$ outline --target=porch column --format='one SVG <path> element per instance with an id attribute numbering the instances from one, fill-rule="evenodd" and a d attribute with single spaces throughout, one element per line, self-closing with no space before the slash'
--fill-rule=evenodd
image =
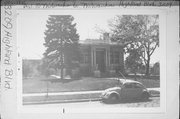
<path id="1" fill-rule="evenodd" d="M 97 48 L 93 47 L 91 49 L 91 59 L 92 61 L 91 66 L 94 68 L 96 65 L 96 49 Z"/>
<path id="2" fill-rule="evenodd" d="M 94 50 L 92 46 L 91 48 L 91 65 L 93 68 L 94 64 Z"/>
<path id="3" fill-rule="evenodd" d="M 109 70 L 110 66 L 110 46 L 108 46 L 107 51 L 107 58 L 108 62 L 107 60 L 107 66 L 108 66 L 107 70 Z"/>
<path id="4" fill-rule="evenodd" d="M 105 50 L 106 54 L 106 61 L 105 59 L 106 63 L 106 70 L 108 70 L 108 48 L 106 46 Z"/>
<path id="5" fill-rule="evenodd" d="M 93 59 L 94 57 L 94 67 L 96 67 L 96 48 L 94 48 L 94 54 L 93 52 L 94 56 Z"/>

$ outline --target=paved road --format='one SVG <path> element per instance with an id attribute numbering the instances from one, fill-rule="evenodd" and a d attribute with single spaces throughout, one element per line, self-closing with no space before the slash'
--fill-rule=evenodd
<path id="1" fill-rule="evenodd" d="M 55 96 L 62 95 L 67 95 L 80 94 L 90 94 L 97 93 L 101 93 L 105 90 L 101 90 L 97 91 L 86 91 L 72 92 L 62 92 L 48 93 L 49 96 L 54 96 L 57 95 Z M 23 97 L 36 96 L 45 96 L 48 94 L 46 93 L 31 93 L 29 94 L 23 94 Z M 160 91 L 160 88 L 148 88 L 148 90 Z"/>
<path id="2" fill-rule="evenodd" d="M 76 107 L 83 107 L 88 108 L 103 107 L 101 108 L 106 107 L 159 107 L 160 105 L 160 98 L 158 97 L 151 97 L 149 101 L 139 102 L 141 101 L 137 102 L 138 101 L 134 102 L 119 103 L 117 104 L 105 104 L 99 101 L 86 102 L 82 102 L 68 103 L 61 103 L 57 104 L 59 103 L 53 104 L 45 104 L 43 105 L 41 104 L 37 105 L 39 104 L 31 105 L 23 105 L 26 107 L 37 108 L 35 107 L 40 108 L 50 108 L 65 107 L 69 108 Z"/>

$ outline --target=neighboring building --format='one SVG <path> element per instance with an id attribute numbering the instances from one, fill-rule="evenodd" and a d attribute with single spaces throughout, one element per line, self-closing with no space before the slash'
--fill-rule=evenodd
<path id="1" fill-rule="evenodd" d="M 98 70 L 99 72 L 100 70 L 101 74 L 118 73 L 118 71 L 122 71 L 120 72 L 124 73 L 124 58 L 123 45 L 118 43 L 112 42 L 111 41 L 108 33 L 103 34 L 103 38 L 97 39 L 88 39 L 80 43 L 81 44 L 80 47 L 82 55 L 80 65 L 82 73 L 86 74 L 87 73 L 91 74 Z"/>
<path id="2" fill-rule="evenodd" d="M 160 64 L 161 63 L 157 62 L 151 66 L 150 67 L 151 71 L 151 75 L 158 75 L 159 77 L 160 73 Z"/>
<path id="3" fill-rule="evenodd" d="M 38 75 L 39 75 L 38 67 L 41 63 L 41 60 L 39 59 L 23 59 L 22 61 L 22 65 L 23 77 L 34 77 Z"/>

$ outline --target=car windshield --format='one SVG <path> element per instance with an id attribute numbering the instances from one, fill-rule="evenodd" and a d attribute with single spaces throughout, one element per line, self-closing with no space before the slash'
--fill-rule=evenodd
<path id="1" fill-rule="evenodd" d="M 123 87 L 128 88 L 144 88 L 144 86 L 138 83 L 125 83 L 124 82 Z"/>

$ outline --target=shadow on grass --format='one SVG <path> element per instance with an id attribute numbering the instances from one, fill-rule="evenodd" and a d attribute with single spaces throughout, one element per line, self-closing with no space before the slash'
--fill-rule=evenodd
<path id="1" fill-rule="evenodd" d="M 100 102 L 107 104 L 120 104 L 133 103 L 138 103 L 147 102 L 151 102 L 153 100 L 151 99 L 144 100 L 140 99 L 130 99 L 132 100 L 128 99 L 130 100 L 123 100 L 114 102 L 102 101 Z"/>

